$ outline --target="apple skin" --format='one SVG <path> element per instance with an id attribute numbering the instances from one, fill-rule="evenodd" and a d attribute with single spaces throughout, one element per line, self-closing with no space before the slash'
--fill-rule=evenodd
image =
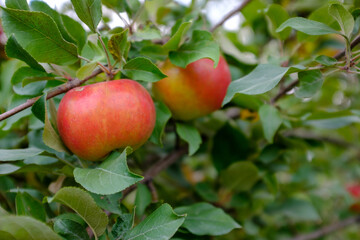
<path id="1" fill-rule="evenodd" d="M 222 55 L 216 68 L 214 68 L 214 62 L 210 59 L 201 59 L 189 64 L 185 69 L 174 65 L 167 59 L 160 68 L 168 77 L 165 78 L 153 84 L 152 90 L 156 98 L 164 102 L 168 107 L 172 113 L 175 119 L 184 120 L 189 120 L 204 116 L 220 108 L 227 91 L 227 89 L 231 81 L 231 76 L 228 65 Z"/>
<path id="2" fill-rule="evenodd" d="M 130 146 L 135 149 L 145 143 L 152 133 L 155 125 L 156 114 L 154 104 L 150 95 L 143 86 L 133 80 L 125 79 L 116 80 L 92 84 L 75 88 L 67 92 L 61 101 L 58 108 L 57 119 L 58 130 L 62 140 L 69 149 L 79 157 L 85 160 L 94 161 L 101 160 L 109 153 L 113 150 Z"/>

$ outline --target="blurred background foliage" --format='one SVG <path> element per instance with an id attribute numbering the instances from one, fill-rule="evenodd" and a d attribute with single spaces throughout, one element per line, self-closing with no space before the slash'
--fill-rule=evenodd
<path id="1" fill-rule="evenodd" d="M 175 239 L 245 239 L 249 240 L 288 239 L 295 235 L 312 231 L 355 214 L 349 207 L 360 200 L 346 190 L 349 186 L 360 183 L 360 120 L 359 75 L 340 71 L 325 74 L 321 88 L 308 98 L 299 96 L 297 87 L 275 103 L 280 113 L 281 125 L 271 144 L 263 136 L 262 121 L 273 121 L 271 117 L 260 119 L 259 108 L 277 94 L 279 90 L 297 78 L 297 74 L 290 74 L 271 91 L 260 95 L 239 94 L 222 109 L 210 115 L 195 120 L 194 124 L 201 133 L 203 142 L 196 154 L 182 159 L 154 179 L 159 200 L 169 203 L 173 207 L 205 201 L 223 209 L 233 217 L 242 227 L 220 237 L 195 236 L 187 231 L 179 231 Z M 260 63 L 269 63 L 277 65 L 292 65 L 299 64 L 315 66 L 314 59 L 320 55 L 333 56 L 345 48 L 344 40 L 337 35 L 310 36 L 288 29 L 280 33 L 275 31 L 287 18 L 299 16 L 322 22 L 339 30 L 338 25 L 328 13 L 328 5 L 337 1 L 319 0 L 279 1 L 253 0 L 241 11 L 239 25 L 234 31 L 220 27 L 214 31 L 214 36 L 229 64 L 233 81 L 249 73 Z M 9 175 L 0 170 L 0 201 L 3 208 L 11 212 L 15 211 L 14 203 L 17 190 L 23 189 L 39 200 L 52 193 L 51 186 L 59 181 L 59 175 L 71 176 L 64 180 L 61 186 L 76 185 L 70 174 L 59 159 L 64 158 L 73 159 L 49 148 L 42 141 L 43 124 L 28 109 L 0 123 L 0 149 L 24 148 L 31 146 L 46 150 L 54 154 L 53 159 L 45 159 L 42 163 L 28 158 L 20 165 L 22 170 Z M 173 26 L 192 20 L 192 24 L 187 36 L 195 29 L 209 30 L 213 25 L 208 21 L 209 15 L 203 10 L 207 4 L 222 5 L 227 1 L 205 0 L 195 0 L 188 4 L 168 0 L 147 1 L 142 11 L 136 15 L 138 25 L 131 36 L 132 44 L 128 57 L 145 56 L 158 63 L 166 58 L 157 44 L 165 41 Z M 11 83 L 14 72 L 25 64 L 17 60 L 7 58 L 4 52 L 5 37 L 0 30 L 0 113 L 19 105 L 27 99 L 62 83 L 62 81 L 51 81 L 28 85 L 24 88 Z M 130 169 L 140 174 L 155 162 L 158 156 L 164 156 L 173 150 L 175 140 L 174 123 L 171 119 L 167 125 L 162 148 L 150 142 L 133 154 L 128 161 Z M 322 238 L 327 240 L 344 239 L 360 239 L 359 225 L 354 225 Z M 359 0 L 345 0 L 344 4 L 355 17 L 354 37 L 360 33 Z M 100 29 L 106 34 L 117 32 L 117 28 L 110 29 L 109 25 L 116 16 L 105 10 Z M 87 43 L 83 50 L 83 56 L 105 56 L 98 52 L 98 47 Z M 121 203 L 129 212 L 133 208 L 136 196 L 134 191 Z M 125 11 L 133 19 L 140 5 L 133 4 L 133 9 L 116 9 L 121 12 Z M 60 11 L 71 16 L 75 15 L 70 4 L 64 4 Z M 71 65 L 65 70 L 75 76 L 77 68 Z M 152 212 L 158 204 L 154 203 L 146 208 L 146 213 Z M 111 9 L 113 1 L 102 1 Z M 56 105 L 62 97 L 54 98 Z M 102 75 L 93 81 L 103 80 Z"/>

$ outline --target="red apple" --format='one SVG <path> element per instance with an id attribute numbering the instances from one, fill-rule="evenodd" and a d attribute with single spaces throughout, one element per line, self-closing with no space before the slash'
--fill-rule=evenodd
<path id="1" fill-rule="evenodd" d="M 228 65 L 223 57 L 221 57 L 216 68 L 214 68 L 214 62 L 209 59 L 201 59 L 189 64 L 185 69 L 174 65 L 168 60 L 159 68 L 169 77 L 167 77 L 153 84 L 153 91 L 155 96 L 166 104 L 171 111 L 174 118 L 181 120 L 189 120 L 206 115 L 220 108 L 228 87 L 231 81 L 231 77 Z"/>
<path id="2" fill-rule="evenodd" d="M 66 146 L 75 154 L 83 159 L 93 161 L 100 160 L 113 150 L 130 146 L 135 149 L 144 144 L 151 134 L 154 128 L 156 115 L 154 104 L 150 95 L 143 86 L 134 81 L 126 79 L 115 80 L 88 85 L 75 88 L 66 93 L 60 103 L 57 115 L 57 120 L 58 130 L 61 137 Z"/>

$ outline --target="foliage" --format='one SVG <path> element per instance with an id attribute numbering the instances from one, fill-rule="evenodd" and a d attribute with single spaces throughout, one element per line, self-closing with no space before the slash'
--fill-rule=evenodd
<path id="1" fill-rule="evenodd" d="M 170 0 L 151 1 L 125 0 L 71 0 L 60 10 L 52 9 L 43 1 L 6 0 L 0 11 L 0 239 L 57 239 L 155 239 L 200 239 L 243 239 L 250 240 L 273 239 L 290 239 L 295 236 L 314 231 L 331 223 L 345 220 L 360 213 L 359 191 L 360 173 L 359 157 L 360 119 L 359 79 L 360 69 L 360 13 L 358 0 L 347 1 L 343 4 L 337 1 L 274 1 L 262 0 L 244 1 L 240 8 L 243 19 L 238 31 L 229 31 L 220 25 L 211 30 L 207 14 L 201 10 L 214 1 L 193 0 L 186 6 Z M 103 162 L 87 162 L 70 153 L 62 142 L 57 130 L 56 110 L 64 93 L 74 87 L 113 79 L 128 78 L 138 81 L 151 93 L 151 84 L 166 77 L 159 66 L 167 59 L 180 68 L 202 58 L 213 59 L 215 68 L 221 54 L 227 59 L 232 76 L 232 81 L 220 109 L 207 116 L 185 122 L 174 119 L 166 105 L 154 98 L 157 118 L 154 131 L 148 142 L 134 152 L 128 148 L 112 152 Z M 359 229 L 354 225 L 324 239 L 360 239 Z M 109 28 L 109 21 L 116 16 L 123 20 L 123 27 Z M 69 16 L 77 15 L 78 21 Z"/>

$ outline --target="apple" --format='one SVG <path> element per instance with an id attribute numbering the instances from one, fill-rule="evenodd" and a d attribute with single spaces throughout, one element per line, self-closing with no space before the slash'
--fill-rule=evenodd
<path id="1" fill-rule="evenodd" d="M 65 94 L 59 105 L 57 116 L 57 123 L 60 136 L 66 146 L 75 154 L 82 159 L 93 161 L 101 160 L 113 150 L 130 146 L 135 149 L 145 143 L 152 133 L 155 125 L 156 114 L 154 104 L 150 95 L 143 86 L 132 80 L 124 79 L 110 81 L 97 83 L 72 89 Z"/>
<path id="2" fill-rule="evenodd" d="M 160 68 L 168 77 L 165 78 L 153 84 L 153 92 L 156 98 L 164 102 L 168 107 L 172 113 L 175 119 L 184 120 L 189 120 L 204 116 L 220 108 L 227 91 L 227 89 L 231 81 L 231 76 L 228 65 L 222 55 L 216 68 L 214 68 L 214 62 L 210 59 L 201 59 L 189 64 L 185 69 L 174 65 L 167 59 Z"/>
<path id="3" fill-rule="evenodd" d="M 360 184 L 358 183 L 355 184 L 347 186 L 347 190 L 350 194 L 351 196 L 357 200 L 358 201 L 354 203 L 350 206 L 350 210 L 353 212 L 360 213 Z"/>

